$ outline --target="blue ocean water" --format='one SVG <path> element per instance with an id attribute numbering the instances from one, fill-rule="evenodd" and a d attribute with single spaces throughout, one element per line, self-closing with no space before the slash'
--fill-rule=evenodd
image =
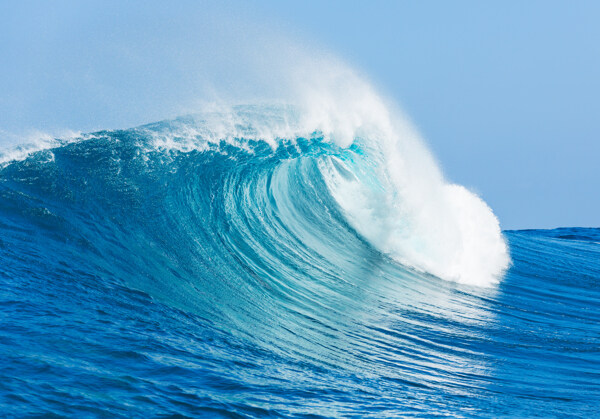
<path id="1" fill-rule="evenodd" d="M 365 143 L 358 141 L 343 149 L 316 132 L 311 136 L 279 139 L 277 146 L 253 137 L 206 141 L 201 124 L 183 119 L 127 130 L 105 131 L 50 145 L 16 160 L 7 160 L 0 169 L 0 407 L 1 416 L 53 415 L 72 417 L 142 417 L 168 415 L 230 417 L 409 417 L 594 417 L 600 415 L 600 228 L 503 231 L 513 262 L 491 286 L 444 279 L 377 246 L 364 235 L 332 190 L 326 168 L 334 169 L 340 179 L 354 179 L 364 174 L 360 169 L 370 162 Z"/>

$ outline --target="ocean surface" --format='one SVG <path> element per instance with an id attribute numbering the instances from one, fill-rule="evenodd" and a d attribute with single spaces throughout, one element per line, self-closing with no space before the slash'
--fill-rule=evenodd
<path id="1" fill-rule="evenodd" d="M 125 130 L 102 131 L 4 151 L 0 168 L 0 416 L 109 417 L 178 416 L 199 417 L 600 417 L 600 228 L 503 231 L 488 206 L 465 188 L 446 182 L 418 141 L 406 143 L 397 128 L 355 130 L 348 134 L 298 117 L 293 109 L 242 107 L 229 111 L 189 116 Z"/>

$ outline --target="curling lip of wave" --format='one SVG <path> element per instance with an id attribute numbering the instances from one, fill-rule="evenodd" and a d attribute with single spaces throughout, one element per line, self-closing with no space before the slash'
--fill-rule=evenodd
<path id="1" fill-rule="evenodd" d="M 275 148 L 284 140 L 294 141 L 300 138 L 321 138 L 345 151 L 357 145 L 361 154 L 345 153 L 320 161 L 320 168 L 330 192 L 353 228 L 377 248 L 403 264 L 448 280 L 487 287 L 498 282 L 510 264 L 508 249 L 497 219 L 490 208 L 478 196 L 459 185 L 447 183 L 435 161 L 414 129 L 399 112 L 395 113 L 363 80 L 355 79 L 351 89 L 329 82 L 320 89 L 306 87 L 300 105 L 241 106 L 216 110 L 191 119 L 184 119 L 157 130 L 153 128 L 147 133 L 154 138 L 153 147 L 181 150 L 206 149 L 207 144 L 224 141 L 244 147 L 244 140 L 262 140 Z M 355 176 L 349 177 L 339 173 L 340 166 Z M 352 80 L 354 76 L 345 74 L 342 78 Z"/>

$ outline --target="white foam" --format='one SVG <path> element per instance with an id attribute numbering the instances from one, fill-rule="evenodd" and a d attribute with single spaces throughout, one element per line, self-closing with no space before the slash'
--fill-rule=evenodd
<path id="1" fill-rule="evenodd" d="M 315 104 L 305 113 L 310 125 L 319 127 L 341 146 L 347 146 L 356 139 L 361 139 L 371 165 L 365 166 L 349 163 L 348 171 L 363 172 L 353 178 L 339 174 L 339 164 L 325 163 L 322 168 L 326 174 L 329 187 L 353 227 L 379 249 L 402 263 L 452 281 L 483 286 L 497 283 L 510 263 L 508 250 L 497 219 L 490 208 L 475 194 L 463 187 L 446 181 L 437 164 L 412 126 L 401 113 L 393 111 L 385 102 L 365 81 L 350 72 L 336 71 L 331 82 L 317 85 L 315 89 L 308 89 L 307 103 Z"/>
<path id="2" fill-rule="evenodd" d="M 83 136 L 80 132 L 70 131 L 62 131 L 54 135 L 49 133 L 36 130 L 33 130 L 21 135 L 10 134 L 3 131 L 0 134 L 2 147 L 0 149 L 0 167 L 4 166 L 12 162 L 24 160 L 34 153 L 54 148 L 71 142 L 75 142 L 91 136 Z"/>

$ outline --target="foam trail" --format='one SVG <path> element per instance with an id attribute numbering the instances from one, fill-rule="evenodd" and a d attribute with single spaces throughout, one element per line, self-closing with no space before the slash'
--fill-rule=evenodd
<path id="1" fill-rule="evenodd" d="M 32 154 L 37 152 L 46 150 L 73 142 L 90 138 L 90 135 L 83 135 L 81 132 L 69 131 L 64 130 L 54 135 L 49 133 L 37 130 L 27 132 L 26 134 L 20 135 L 5 132 L 0 130 L 0 167 L 1 167 L 11 162 L 24 160 Z"/>

